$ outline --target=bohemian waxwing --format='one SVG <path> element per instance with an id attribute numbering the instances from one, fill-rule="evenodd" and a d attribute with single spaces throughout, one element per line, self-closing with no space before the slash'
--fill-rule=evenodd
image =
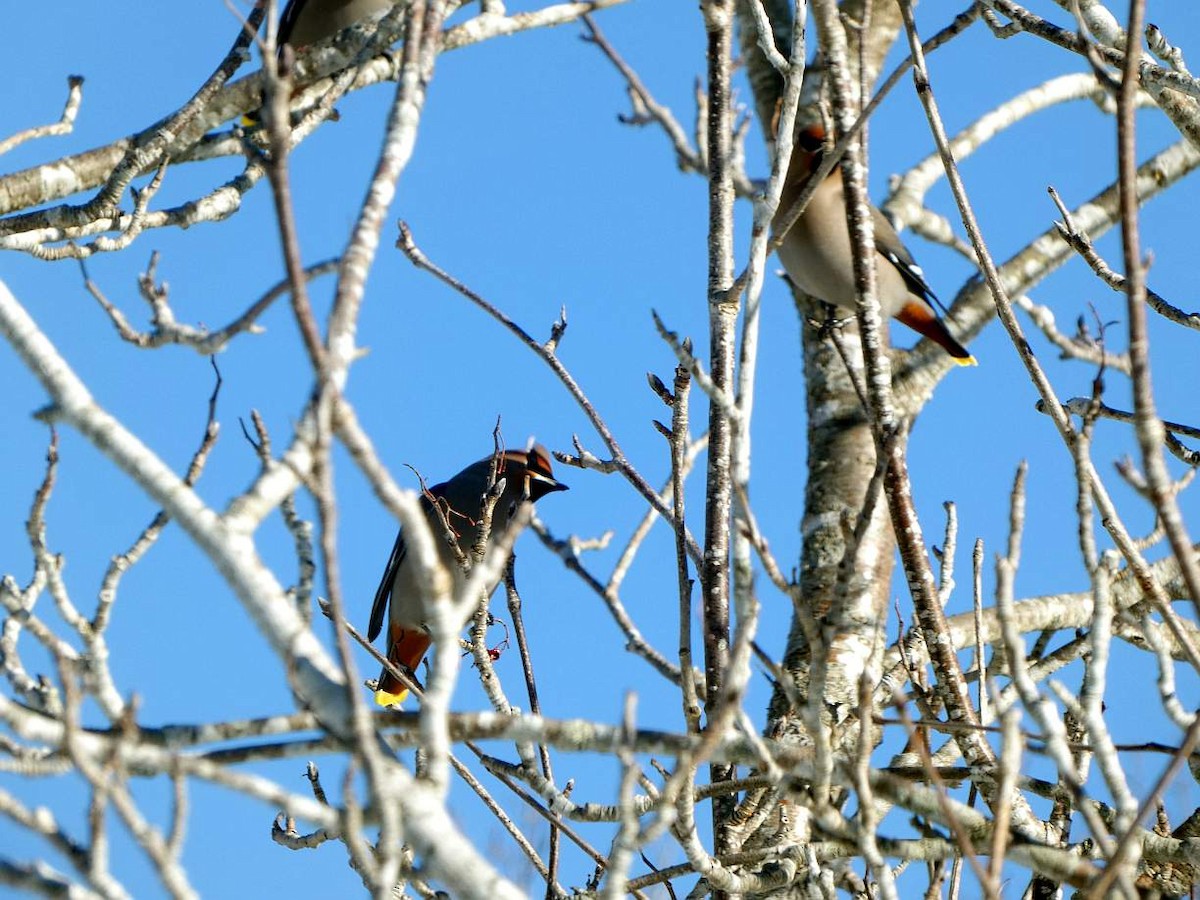
<path id="1" fill-rule="evenodd" d="M 371 15 L 387 9 L 392 5 L 392 0 L 289 0 L 280 18 L 276 42 L 281 46 L 286 43 L 297 49 L 308 46 L 328 37 Z"/>
<path id="2" fill-rule="evenodd" d="M 853 264 L 841 170 L 836 166 L 815 192 L 805 210 L 786 235 L 777 253 L 789 277 L 804 293 L 851 312 L 856 306 Z M 932 305 L 937 301 L 922 272 L 885 216 L 871 205 L 875 244 L 878 294 L 883 312 L 937 343 L 960 365 L 976 365 L 974 357 L 952 336 Z M 826 131 L 819 125 L 808 125 L 798 132 L 776 217 L 777 225 L 800 194 L 810 174 L 820 166 Z"/>
<path id="3" fill-rule="evenodd" d="M 424 626 L 424 600 L 411 567 L 407 566 L 404 533 L 400 530 L 375 595 L 368 628 L 368 638 L 373 641 L 381 631 L 386 610 L 389 618 L 388 661 L 405 671 L 413 673 L 431 645 L 431 638 Z M 448 481 L 427 489 L 420 500 L 432 530 L 441 563 L 453 574 L 455 592 L 461 590 L 467 579 L 453 548 L 444 538 L 445 528 L 433 503 L 441 506 L 463 552 L 469 555 L 479 536 L 479 528 L 493 457 L 489 456 L 468 466 Z M 506 487 L 493 508 L 490 536 L 502 534 L 519 503 L 526 497 L 533 503 L 551 492 L 567 490 L 568 486 L 554 480 L 549 454 L 543 446 L 535 445 L 529 450 L 505 450 L 499 457 L 497 479 L 504 478 Z M 402 703 L 409 691 L 384 669 L 374 698 L 380 706 Z"/>
<path id="4" fill-rule="evenodd" d="M 280 17 L 276 39 L 277 45 L 281 52 L 284 45 L 290 45 L 296 51 L 330 37 L 371 15 L 380 13 L 392 6 L 393 0 L 289 0 Z M 260 124 L 261 114 L 259 110 L 253 110 L 242 116 L 242 124 L 247 127 Z"/>

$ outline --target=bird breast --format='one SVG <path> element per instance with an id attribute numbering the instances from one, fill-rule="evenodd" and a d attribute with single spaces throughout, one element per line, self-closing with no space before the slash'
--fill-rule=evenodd
<path id="1" fill-rule="evenodd" d="M 839 179 L 827 179 L 815 193 L 804 213 L 790 231 L 778 250 L 780 260 L 792 281 L 805 293 L 850 312 L 856 309 L 851 244 L 846 219 L 844 193 Z M 878 295 L 885 315 L 894 316 L 908 301 L 908 290 L 901 276 L 883 256 L 876 252 L 875 259 Z"/>
<path id="2" fill-rule="evenodd" d="M 479 479 L 467 478 L 447 491 L 442 503 L 449 503 L 448 520 L 457 537 L 458 548 L 470 559 L 480 533 L 480 499 L 486 489 L 486 473 Z M 425 617 L 425 601 L 414 567 L 401 565 L 397 568 L 392 587 L 392 599 L 389 610 L 391 623 L 407 628 L 421 625 Z M 439 515 L 430 510 L 428 517 L 441 564 L 451 575 L 454 594 L 460 593 L 468 578 L 453 548 L 446 539 L 445 530 Z M 494 506 L 488 543 L 507 528 L 511 511 L 520 500 L 523 483 L 513 487 L 514 476 L 510 474 L 504 492 Z M 499 578 L 488 586 L 488 593 L 493 592 L 499 583 Z"/>

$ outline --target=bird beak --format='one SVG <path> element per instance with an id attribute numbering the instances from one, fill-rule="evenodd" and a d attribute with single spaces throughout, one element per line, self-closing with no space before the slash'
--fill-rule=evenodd
<path id="1" fill-rule="evenodd" d="M 536 500 L 550 493 L 569 490 L 568 485 L 558 482 L 551 478 L 535 473 L 530 473 L 529 480 L 529 493 L 532 500 Z"/>

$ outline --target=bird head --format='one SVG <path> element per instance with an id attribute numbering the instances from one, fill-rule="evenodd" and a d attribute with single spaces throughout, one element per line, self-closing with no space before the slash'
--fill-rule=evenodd
<path id="1" fill-rule="evenodd" d="M 793 149 L 788 177 L 788 181 L 794 184 L 800 184 L 810 174 L 820 167 L 827 147 L 826 141 L 827 133 L 821 121 L 811 121 L 806 123 L 797 122 L 794 132 Z"/>
<path id="2" fill-rule="evenodd" d="M 817 122 L 805 125 L 797 130 L 795 142 L 795 150 L 815 158 L 814 165 L 819 164 L 819 157 L 825 150 L 827 134 L 823 125 Z"/>
<path id="3" fill-rule="evenodd" d="M 556 480 L 553 474 L 550 455 L 546 448 L 540 444 L 534 444 L 529 450 L 506 450 L 503 456 L 503 466 L 498 474 L 509 477 L 522 477 L 526 480 L 529 499 L 535 502 L 549 493 L 568 490 L 568 486 Z M 511 476 L 504 470 L 509 469 Z"/>

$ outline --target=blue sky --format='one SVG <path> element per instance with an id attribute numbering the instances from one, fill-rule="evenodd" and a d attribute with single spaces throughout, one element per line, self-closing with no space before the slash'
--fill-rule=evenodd
<path id="1" fill-rule="evenodd" d="M 401 181 L 390 219 L 405 218 L 425 252 L 541 338 L 564 305 L 571 323 L 559 353 L 652 484 L 668 476 L 667 448 L 649 423 L 666 411 L 644 384 L 647 369 L 669 381 L 675 359 L 655 333 L 649 310 L 705 347 L 705 183 L 678 171 L 663 135 L 617 123 L 627 107 L 621 80 L 576 26 L 519 35 L 444 55 L 438 62 L 415 154 Z M 389 226 L 369 285 L 357 339 L 370 352 L 352 371 L 347 394 L 401 483 L 416 486 L 406 463 L 436 482 L 489 451 L 496 417 L 510 446 L 532 437 L 567 451 L 574 433 L 597 454 L 603 446 L 546 367 L 477 310 L 414 268 L 394 249 Z M 944 500 L 959 504 L 959 585 L 969 584 L 969 545 L 982 536 L 990 559 L 1006 540 L 1008 491 L 1018 462 L 1029 459 L 1030 510 L 1019 596 L 1085 587 L 1076 542 L 1071 464 L 1000 327 L 993 323 L 972 347 L 980 367 L 950 373 L 913 431 L 910 462 L 927 542 L 941 544 Z M 26 145 L 0 160 L 5 172 L 108 142 L 147 126 L 185 101 L 225 53 L 237 25 L 221 0 L 174 4 L 127 0 L 97 4 L 68 0 L 50 27 L 45 7 L 22 3 L 6 14 L 8 67 L 23 76 L 0 86 L 3 133 L 56 118 L 70 73 L 87 77 L 75 134 Z M 125 579 L 110 633 L 117 686 L 140 696 L 143 724 L 202 721 L 279 713 L 293 706 L 278 664 L 222 581 L 178 531 L 171 530 Z M 180 471 L 199 441 L 213 378 L 209 362 L 188 349 L 141 351 L 121 342 L 83 286 L 76 263 L 46 263 L 10 253 L 0 258 L 2 278 L 105 405 Z M 637 691 L 641 725 L 679 729 L 678 702 L 647 666 L 623 652 L 623 638 L 600 604 L 528 535 L 518 545 L 518 566 L 546 714 L 618 720 L 624 692 Z M 1010 256 L 1056 217 L 1047 184 L 1074 206 L 1110 183 L 1115 155 L 1112 121 L 1085 102 L 1053 109 L 1001 136 L 962 167 L 983 228 L 997 259 Z M 265 181 L 229 222 L 147 233 L 127 252 L 91 259 L 88 273 L 137 325 L 147 323 L 135 280 L 154 250 L 180 320 L 223 325 L 282 276 L 279 246 Z M 754 435 L 754 508 L 778 558 L 788 567 L 797 559 L 804 469 L 804 402 L 797 316 L 783 281 L 767 278 Z M 260 884 L 306 896 L 338 895 L 359 885 L 338 846 L 291 854 L 269 842 L 272 809 L 196 784 L 185 864 L 202 894 L 235 897 Z M 265 335 L 242 337 L 220 356 L 222 436 L 198 490 L 217 509 L 251 481 L 259 467 L 237 424 L 257 408 L 282 444 L 311 389 L 306 361 L 286 303 L 264 316 Z M 89 610 L 109 558 L 129 546 L 155 508 L 76 434 L 64 431 L 59 482 L 48 512 L 50 546 L 67 557 L 66 581 L 76 603 Z M 392 89 L 385 84 L 343 100 L 340 116 L 297 149 L 291 161 L 301 244 L 307 263 L 340 253 L 372 167 Z M 931 58 L 933 86 L 952 132 L 1015 93 L 1086 64 L 1023 35 L 1001 43 L 979 28 Z M 660 100 L 691 123 L 693 80 L 703 72 L 704 28 L 694 4 L 641 0 L 599 14 L 598 22 Z M 46 431 L 30 416 L 47 398 L 11 352 L 1 347 L 0 568 L 24 582 L 31 566 L 23 528 L 45 453 Z M 343 585 L 352 614 L 363 625 L 396 527 L 346 459 L 338 457 Z M 642 510 L 627 486 L 595 473 L 564 470 L 570 493 L 549 498 L 538 511 L 557 535 L 615 533 L 611 549 L 585 557 L 592 570 L 606 576 Z M 1193 214 L 1199 197 L 1193 177 L 1150 205 L 1143 218 L 1143 246 L 1154 255 L 1149 284 L 1185 309 L 1195 302 Z M 631 613 L 653 645 L 669 652 L 677 639 L 670 535 L 655 530 L 623 591 Z M 909 81 L 883 105 L 872 126 L 871 193 L 933 149 Z M 1163 417 L 1195 424 L 1200 359 L 1183 331 L 1151 319 L 1155 382 Z M 1094 306 L 1123 336 L 1125 304 L 1073 262 L 1034 292 L 1067 325 Z M 1123 487 L 1109 463 L 1136 448 L 1123 426 L 1101 422 L 1094 455 L 1135 532 L 1150 531 L 1152 514 Z M 66 826 L 82 836 L 86 798 L 72 778 L 25 784 L 0 773 L 0 787 L 52 808 Z M 173 168 L 156 202 L 170 206 L 210 189 L 239 171 L 238 159 Z M 936 290 L 948 299 L 972 273 L 953 252 L 906 237 Z M 576 799 L 604 801 L 612 795 L 614 768 L 607 761 L 559 755 L 557 775 L 577 778 Z M 1151 4 L 1150 18 L 1186 50 L 1200 38 L 1200 20 L 1187 4 Z M 1063 398 L 1088 393 L 1094 372 L 1083 364 L 1060 364 L 1051 346 L 1031 335 Z M 141 853 L 121 839 L 114 849 L 114 871 L 138 897 L 156 893 Z M 782 653 L 790 607 L 763 581 L 762 645 Z M 296 570 L 287 535 L 274 519 L 260 534 L 260 551 L 286 582 Z M 499 830 L 474 798 L 456 791 L 455 814 L 482 842 Z M 1178 138 L 1160 114 L 1140 115 L 1142 157 Z M 1150 674 L 1112 686 L 1112 697 L 1133 708 L 1155 700 Z M 14 859 L 40 855 L 43 849 L 0 820 L 0 844 Z M 169 791 L 158 783 L 138 787 L 149 816 L 165 823 Z M 290 789 L 304 791 L 302 759 L 261 766 Z M 922 3 L 918 24 L 931 34 L 962 4 Z M 455 708 L 480 709 L 486 700 L 465 672 Z M 1117 739 L 1148 739 L 1146 722 L 1114 716 Z M 498 664 L 512 697 L 519 696 L 519 662 L 514 651 Z M 748 142 L 750 175 L 767 174 L 757 131 Z M 769 686 L 756 676 L 748 705 L 760 722 Z M 1108 403 L 1129 408 L 1125 379 L 1110 374 Z M 561 879 L 580 884 L 589 868 L 569 853 Z M 1138 758 L 1129 766 L 1149 785 L 1163 762 Z M 955 220 L 948 192 L 939 184 L 929 205 Z M 742 260 L 751 216 L 746 204 L 738 208 Z M 319 311 L 328 307 L 331 279 L 312 288 Z M 689 494 L 693 527 L 700 529 L 702 493 Z M 1112 235 L 1098 245 L 1115 265 L 1120 251 Z M 320 759 L 331 789 L 341 773 L 336 762 Z M 967 609 L 970 593 L 959 589 L 951 611 Z M 25 640 L 30 670 L 46 663 Z M 604 850 L 608 832 L 595 829 L 589 838 Z M 680 861 L 669 847 L 654 862 Z M 1129 671 L 1151 671 L 1130 654 Z"/>

